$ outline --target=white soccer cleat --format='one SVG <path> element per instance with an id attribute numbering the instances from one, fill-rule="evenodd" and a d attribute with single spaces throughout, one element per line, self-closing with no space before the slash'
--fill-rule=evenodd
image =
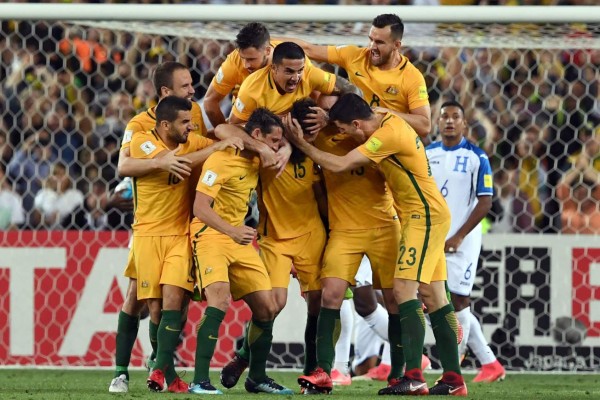
<path id="1" fill-rule="evenodd" d="M 112 393 L 127 393 L 128 391 L 128 380 L 124 374 L 122 374 L 112 379 L 112 380 L 109 387 L 109 392 Z"/>

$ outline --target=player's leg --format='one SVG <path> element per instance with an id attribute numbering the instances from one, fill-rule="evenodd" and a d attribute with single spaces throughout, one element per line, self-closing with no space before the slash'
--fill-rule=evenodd
<path id="1" fill-rule="evenodd" d="M 351 341 L 353 321 L 353 312 L 350 298 L 345 298 L 342 304 L 340 311 L 341 326 L 340 335 L 335 346 L 335 359 L 333 368 L 331 374 L 332 381 L 334 385 L 351 385 L 351 379 L 349 369 L 349 365 Z"/>
<path id="2" fill-rule="evenodd" d="M 467 343 L 469 347 L 479 361 L 482 367 L 479 372 L 473 380 L 473 382 L 484 382 L 489 383 L 503 380 L 506 374 L 504 368 L 497 359 L 484 336 L 479 320 L 470 312 L 471 326 L 471 332 Z"/>
<path id="3" fill-rule="evenodd" d="M 380 307 L 372 285 L 372 270 L 369 258 L 365 255 L 362 259 L 356 277 L 356 286 L 353 292 L 353 299 L 356 312 L 365 319 L 369 326 L 384 340 L 388 341 L 388 317 L 384 308 Z"/>

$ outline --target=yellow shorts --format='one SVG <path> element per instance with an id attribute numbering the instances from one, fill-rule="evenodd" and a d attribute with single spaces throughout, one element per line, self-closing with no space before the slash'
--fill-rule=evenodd
<path id="1" fill-rule="evenodd" d="M 446 236 L 450 228 L 450 220 L 443 223 L 427 227 L 423 224 L 411 223 L 410 220 L 402 225 L 402 237 L 400 241 L 396 272 L 394 277 L 397 278 L 416 281 L 428 284 L 433 281 L 438 281 L 447 280 L 447 273 L 444 249 Z"/>
<path id="2" fill-rule="evenodd" d="M 137 273 L 135 263 L 134 261 L 133 248 L 130 248 L 128 256 L 127 264 L 124 272 L 124 276 L 131 279 L 137 279 Z"/>
<path id="3" fill-rule="evenodd" d="M 197 268 L 198 285 L 203 289 L 216 282 L 229 282 L 232 296 L 236 301 L 253 292 L 264 290 L 271 290 L 271 285 L 268 273 L 258 253 L 252 245 L 241 245 L 236 243 L 230 238 L 226 236 L 205 235 L 198 238 L 192 237 L 192 250 L 195 264 Z"/>
<path id="4" fill-rule="evenodd" d="M 191 255 L 188 236 L 161 236 L 152 237 L 136 236 L 132 249 L 137 273 L 137 287 L 138 299 L 162 298 L 162 290 L 161 286 L 165 284 L 180 287 L 191 292 L 193 288 L 194 282 L 192 271 Z"/>
<path id="5" fill-rule="evenodd" d="M 321 290 L 320 277 L 321 263 L 326 240 L 325 228 L 321 227 L 296 238 L 278 240 L 267 236 L 263 236 L 259 239 L 258 243 L 260 247 L 260 256 L 266 266 L 271 282 L 272 287 L 276 288 L 288 288 L 290 280 L 290 273 L 292 262 L 295 267 L 302 292 L 317 290 Z"/>
<path id="6" fill-rule="evenodd" d="M 367 255 L 371 263 L 373 275 L 373 288 L 393 288 L 394 271 L 397 259 L 398 243 L 400 239 L 400 225 L 397 220 L 394 225 L 384 227 L 362 230 L 332 230 L 325 251 L 321 278 L 335 277 L 345 280 L 352 285 L 356 284 L 355 277 L 364 254 Z"/>

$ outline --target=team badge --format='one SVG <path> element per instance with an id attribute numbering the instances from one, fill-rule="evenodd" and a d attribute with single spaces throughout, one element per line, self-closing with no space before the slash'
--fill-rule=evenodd
<path id="1" fill-rule="evenodd" d="M 150 155 L 157 147 L 150 141 L 146 141 L 140 145 L 141 150 L 147 155 Z"/>
<path id="2" fill-rule="evenodd" d="M 398 93 L 398 91 L 396 87 L 392 85 L 393 86 L 389 86 L 385 91 L 387 93 L 393 95 L 397 95 Z"/>

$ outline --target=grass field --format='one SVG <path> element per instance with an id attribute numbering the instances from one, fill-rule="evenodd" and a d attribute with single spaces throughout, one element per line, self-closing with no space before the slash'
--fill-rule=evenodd
<path id="1" fill-rule="evenodd" d="M 75 400 L 84 399 L 102 400 L 107 399 L 155 399 L 162 398 L 195 399 L 211 397 L 194 395 L 155 393 L 149 392 L 145 385 L 146 372 L 132 371 L 129 394 L 108 394 L 108 386 L 112 377 L 112 372 L 96 370 L 89 371 L 79 370 L 0 369 L 0 399 L 5 400 L 39 399 L 56 400 L 71 399 Z M 510 374 L 504 382 L 489 384 L 468 384 L 469 394 L 468 398 L 489 400 L 502 399 L 600 399 L 600 375 L 556 374 L 537 375 L 529 374 Z M 311 396 L 315 399 L 326 398 L 334 398 L 342 400 L 355 399 L 376 399 L 378 389 L 385 385 L 381 382 L 371 382 L 359 381 L 347 387 L 334 388 L 333 396 Z M 245 391 L 241 380 L 237 386 L 217 398 L 224 399 L 237 399 L 263 397 L 268 396 L 250 394 Z M 297 373 L 287 372 L 274 372 L 269 374 L 279 382 L 291 388 L 298 388 L 296 381 Z M 428 374 L 427 379 L 431 386 L 439 375 Z M 187 381 L 193 376 L 193 371 L 188 371 L 183 379 Z M 218 372 L 212 378 L 213 383 L 218 383 Z M 474 375 L 466 375 L 467 381 L 471 380 Z"/>

